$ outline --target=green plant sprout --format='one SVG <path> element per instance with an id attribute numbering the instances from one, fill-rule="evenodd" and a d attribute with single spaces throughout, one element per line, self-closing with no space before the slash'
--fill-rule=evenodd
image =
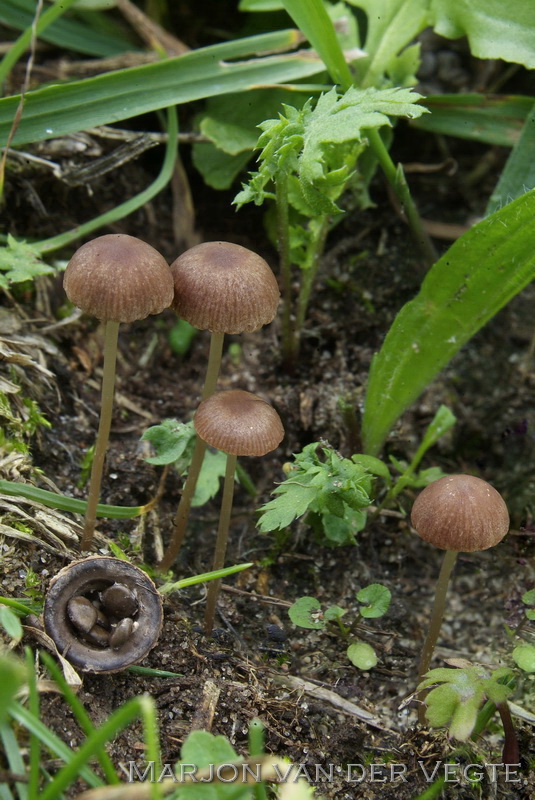
<path id="1" fill-rule="evenodd" d="M 503 764 L 518 764 L 520 760 L 518 744 L 506 698 L 514 691 L 511 684 L 512 674 L 508 668 L 499 668 L 491 671 L 481 666 L 470 666 L 462 668 L 439 668 L 428 671 L 416 689 L 421 693 L 434 686 L 425 697 L 425 718 L 432 727 L 448 727 L 449 735 L 464 742 L 475 734 L 476 738 L 480 732 L 478 724 L 478 713 L 485 699 L 498 710 L 503 724 L 505 738 L 503 752 Z M 484 713 L 485 718 L 488 723 L 488 714 Z"/>
<path id="2" fill-rule="evenodd" d="M 355 617 L 349 626 L 341 620 L 346 615 L 346 610 L 336 605 L 331 606 L 322 611 L 321 606 L 316 598 L 307 596 L 299 598 L 288 610 L 291 621 L 297 626 L 308 629 L 320 630 L 333 629 L 345 640 L 350 642 L 347 647 L 346 654 L 351 663 L 359 669 L 366 670 L 373 668 L 377 663 L 377 657 L 374 648 L 365 642 L 356 640 L 356 628 L 363 619 L 373 619 L 381 617 L 388 611 L 391 599 L 390 589 L 381 584 L 371 584 L 356 593 L 356 599 L 361 604 Z"/>
<path id="3" fill-rule="evenodd" d="M 340 456 L 335 450 L 326 444 L 315 442 L 303 448 L 302 452 L 294 456 L 294 463 L 286 466 L 287 477 L 272 493 L 277 496 L 261 507 L 258 527 L 261 532 L 275 531 L 287 527 L 296 519 L 306 514 L 305 520 L 326 543 L 332 546 L 354 543 L 355 534 L 364 527 L 366 520 L 366 508 L 370 505 L 373 475 L 365 466 Z"/>
<path id="4" fill-rule="evenodd" d="M 107 787 L 123 788 L 137 778 L 141 781 L 136 790 L 140 800 L 160 800 L 164 795 L 172 800 L 189 797 L 201 800 L 266 800 L 265 781 L 276 783 L 284 779 L 297 786 L 309 785 L 288 760 L 264 753 L 263 727 L 259 720 L 252 720 L 249 730 L 250 757 L 239 757 L 226 738 L 201 730 L 191 732 L 182 745 L 180 759 L 173 769 L 161 762 L 157 712 L 153 698 L 146 694 L 133 698 L 115 710 L 99 727 L 95 727 L 83 705 L 55 662 L 47 653 L 39 653 L 40 659 L 58 688 L 85 737 L 79 749 L 69 747 L 41 721 L 39 697 L 34 653 L 27 647 L 25 662 L 0 652 L 0 740 L 3 744 L 7 767 L 14 776 L 24 776 L 24 782 L 16 781 L 13 786 L 18 799 L 43 797 L 47 800 L 56 799 L 82 781 L 90 788 L 83 794 L 87 799 L 100 797 Z M 140 772 L 137 765 L 116 769 L 107 752 L 107 744 L 138 719 L 142 722 L 143 754 L 149 767 Z M 54 776 L 42 769 L 41 755 L 49 752 L 58 762 L 58 768 Z M 305 794 L 286 795 L 286 800 L 313 799 L 312 788 Z M 28 702 L 24 705 L 15 696 L 23 686 L 27 686 Z M 18 739 L 24 731 L 26 746 L 22 749 Z M 98 760 L 100 774 L 94 769 L 93 760 Z M 284 800 L 285 796 L 273 787 L 276 796 Z M 157 675 L 159 671 L 146 670 L 146 674 Z M 233 781 L 234 767 L 240 779 Z"/>
<path id="5" fill-rule="evenodd" d="M 535 672 L 535 644 L 523 643 L 515 647 L 512 653 L 512 657 L 519 668 L 526 672 L 530 673 Z M 535 620 L 535 588 L 524 593 L 521 598 L 522 602 L 529 607 L 525 608 L 523 619 L 514 632 L 515 636 L 519 636 L 523 630 L 526 622 Z"/>
<path id="6" fill-rule="evenodd" d="M 276 201 L 278 245 L 284 296 L 282 332 L 282 353 L 287 364 L 294 365 L 299 354 L 299 341 L 320 259 L 333 218 L 339 217 L 343 210 L 336 203 L 354 180 L 356 162 L 366 149 L 371 130 L 391 125 L 390 117 L 416 118 L 427 110 L 416 102 L 422 97 L 408 89 L 358 89 L 351 87 L 340 97 L 335 88 L 320 97 L 314 105 L 310 98 L 300 110 L 285 104 L 278 118 L 265 121 L 258 126 L 262 131 L 257 146 L 261 151 L 258 157 L 259 167 L 233 201 L 239 208 L 249 201 L 259 206 L 268 198 Z M 297 302 L 293 315 L 292 268 L 296 263 L 302 274 Z"/>

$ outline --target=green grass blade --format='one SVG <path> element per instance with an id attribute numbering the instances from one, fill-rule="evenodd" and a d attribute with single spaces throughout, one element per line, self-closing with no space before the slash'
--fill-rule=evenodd
<path id="1" fill-rule="evenodd" d="M 324 63 L 334 82 L 347 89 L 353 84 L 352 76 L 337 38 L 336 32 L 322 0 L 283 0 L 283 4 L 287 12 L 314 48 Z"/>
<path id="2" fill-rule="evenodd" d="M 535 149 L 535 105 L 533 105 L 526 118 L 520 138 L 514 147 L 501 174 L 496 187 L 490 198 L 486 211 L 486 215 L 490 215 L 509 202 L 535 187 L 535 161 L 534 157 Z"/>
<path id="3" fill-rule="evenodd" d="M 80 514 L 84 514 L 87 502 L 72 498 L 26 484 L 4 480 L 0 480 L 0 492 L 12 496 L 17 496 L 36 501 L 48 507 Z M 132 518 L 143 514 L 146 510 L 146 506 L 131 507 L 127 506 L 116 506 L 100 504 L 97 507 L 97 516 L 106 518 L 125 519 Z"/>
<path id="4" fill-rule="evenodd" d="M 25 728 L 28 732 L 36 735 L 49 752 L 67 762 L 73 757 L 73 751 L 62 741 L 47 727 L 18 702 L 13 702 L 9 704 L 7 711 L 9 715 L 14 720 Z M 79 775 L 90 787 L 95 788 L 103 786 L 103 782 L 88 766 L 84 765 L 79 770 Z"/>
<path id="5" fill-rule="evenodd" d="M 32 22 L 12 45 L 0 63 L 0 85 L 3 84 L 6 78 L 14 65 L 29 47 L 32 39 L 33 31 L 33 18 Z M 63 0 L 63 3 L 56 3 L 43 12 L 39 18 L 35 27 L 38 38 L 47 28 L 51 24 L 60 16 L 71 7 L 76 0 Z"/>
<path id="6" fill-rule="evenodd" d="M 19 744 L 12 729 L 8 724 L 5 723 L 0 726 L 0 742 L 2 743 L 6 758 L 8 767 L 11 772 L 17 775 L 25 775 L 25 766 L 21 754 L 21 749 Z M 28 788 L 25 782 L 15 782 L 18 800 L 27 800 L 28 796 Z M 6 798 L 14 798 L 8 788 L 9 794 L 6 794 Z"/>
<path id="7" fill-rule="evenodd" d="M 41 652 L 40 657 L 50 673 L 53 679 L 60 689 L 65 700 L 70 707 L 75 718 L 84 734 L 88 737 L 95 731 L 95 727 L 92 722 L 83 705 L 65 679 L 61 671 L 53 659 L 46 652 Z M 104 747 L 97 751 L 97 756 L 108 784 L 116 784 L 120 782 L 112 762 Z"/>
<path id="8" fill-rule="evenodd" d="M 297 54 L 266 55 L 260 58 L 255 57 L 258 53 L 284 51 L 296 46 L 298 39 L 297 31 L 291 29 L 246 38 L 202 48 L 182 55 L 153 63 L 107 73 L 92 78 L 47 87 L 28 92 L 25 96 L 24 114 L 11 144 L 18 145 L 59 136 L 104 124 L 108 124 L 149 112 L 202 98 L 287 82 L 313 75 L 322 70 L 315 54 Z M 0 146 L 5 146 L 20 97 L 14 96 L 0 100 Z"/>
<path id="9" fill-rule="evenodd" d="M 39 739 L 34 733 L 30 732 L 29 749 L 29 769 L 28 790 L 30 798 L 38 797 L 39 792 L 40 760 L 41 751 L 41 747 Z M 37 720 L 40 716 L 40 705 L 33 651 L 29 647 L 25 647 L 25 659 L 28 681 L 28 710 Z"/>
<path id="10" fill-rule="evenodd" d="M 411 120 L 411 126 L 428 131 L 492 144 L 512 147 L 519 139 L 524 124 L 533 106 L 533 98 L 524 96 L 486 96 L 481 94 L 467 93 L 468 94 L 430 95 L 421 102 L 433 113 L 423 115 L 416 120 Z"/>
<path id="11" fill-rule="evenodd" d="M 68 750 L 68 756 L 65 760 L 66 764 L 43 790 L 40 795 L 40 800 L 57 800 L 58 795 L 74 783 L 87 767 L 89 759 L 97 753 L 107 742 L 112 740 L 118 732 L 124 729 L 135 719 L 140 716 L 145 720 L 150 702 L 147 696 L 133 698 L 118 709 L 98 728 L 89 736 L 78 750 L 74 751 Z"/>
<path id="12" fill-rule="evenodd" d="M 108 211 L 68 231 L 34 244 L 42 255 L 52 252 L 69 244 L 97 230 L 105 225 L 109 225 L 123 218 L 147 203 L 161 191 L 170 181 L 172 177 L 178 152 L 177 147 L 178 123 L 176 109 L 174 106 L 167 110 L 167 141 L 164 159 L 159 175 L 147 188 L 133 197 Z"/>
<path id="13" fill-rule="evenodd" d="M 225 578 L 233 574 L 244 570 L 253 566 L 253 562 L 237 565 L 197 575 L 174 582 L 164 584 L 159 589 L 160 594 L 166 595 L 178 590 L 207 581 Z"/>
<path id="14" fill-rule="evenodd" d="M 45 30 L 40 37 L 45 41 L 60 47 L 96 57 L 105 57 L 115 55 L 127 50 L 131 51 L 140 49 L 129 41 L 105 32 L 93 30 L 87 25 L 74 19 L 58 19 Z M 23 30 L 31 26 L 36 7 L 36 0 L 0 0 L 0 22 L 16 30 Z"/>
<path id="15" fill-rule="evenodd" d="M 417 296 L 403 307 L 392 324 L 380 351 L 374 358 L 371 367 L 363 420 L 363 436 L 366 453 L 377 455 L 385 438 L 395 422 L 464 344 L 513 297 L 535 278 L 535 254 L 532 231 L 535 214 L 535 189 L 519 198 L 475 226 L 460 238 L 429 271 Z"/>

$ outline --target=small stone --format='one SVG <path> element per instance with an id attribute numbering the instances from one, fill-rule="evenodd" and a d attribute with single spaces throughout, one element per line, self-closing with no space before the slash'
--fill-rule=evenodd
<path id="1" fill-rule="evenodd" d="M 125 617 L 115 627 L 109 638 L 109 646 L 114 650 L 120 649 L 129 639 L 133 631 L 134 623 L 131 618 Z"/>
<path id="2" fill-rule="evenodd" d="M 102 594 L 102 602 L 106 611 L 107 612 L 119 618 L 131 617 L 138 611 L 138 604 L 135 594 L 128 587 L 118 583 L 114 583 L 105 590 Z"/>
<path id="3" fill-rule="evenodd" d="M 75 628 L 83 633 L 88 633 L 93 627 L 97 620 L 97 610 L 89 600 L 82 596 L 75 596 L 70 599 L 67 604 L 67 613 L 71 622 Z"/>
<path id="4" fill-rule="evenodd" d="M 98 625 L 94 625 L 89 632 L 83 634 L 84 640 L 91 644 L 104 648 L 108 647 L 110 635 L 105 629 Z"/>

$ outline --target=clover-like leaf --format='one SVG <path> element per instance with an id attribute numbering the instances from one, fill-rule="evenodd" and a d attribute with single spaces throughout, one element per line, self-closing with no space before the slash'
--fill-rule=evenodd
<path id="1" fill-rule="evenodd" d="M 297 626 L 308 629 L 321 629 L 325 627 L 325 622 L 321 613 L 321 608 L 320 604 L 316 598 L 307 596 L 303 596 L 296 601 L 288 610 L 291 621 Z"/>
<path id="2" fill-rule="evenodd" d="M 357 600 L 364 605 L 359 608 L 359 612 L 363 618 L 377 618 L 383 616 L 388 610 L 391 600 L 391 592 L 387 587 L 381 584 L 371 584 L 358 592 L 356 596 Z"/>

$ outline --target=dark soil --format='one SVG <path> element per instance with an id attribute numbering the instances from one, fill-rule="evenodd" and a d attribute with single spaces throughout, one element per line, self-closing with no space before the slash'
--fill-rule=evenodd
<path id="1" fill-rule="evenodd" d="M 359 421 L 370 362 L 398 309 L 417 292 L 423 271 L 408 232 L 379 179 L 371 191 L 377 208 L 346 219 L 330 238 L 310 310 L 300 361 L 294 375 L 285 374 L 280 366 L 278 321 L 254 334 L 228 338 L 219 387 L 253 390 L 272 402 L 284 422 L 286 438 L 279 449 L 263 459 L 243 460 L 258 492 L 254 500 L 241 488 L 236 492 L 228 564 L 253 561 L 255 566 L 227 581 L 220 599 L 218 626 L 210 639 L 202 634 L 204 585 L 179 591 L 165 598 L 163 634 L 142 665 L 174 672 L 178 677 L 155 678 L 128 672 L 84 676 L 79 696 L 97 725 L 128 699 L 148 691 L 158 704 L 163 762 L 178 762 L 182 742 L 192 730 L 203 727 L 228 738 L 239 754 L 246 754 L 248 725 L 258 716 L 266 728 L 266 751 L 303 764 L 325 798 L 413 798 L 429 786 L 425 776 L 449 759 L 459 765 L 501 763 L 500 727 L 493 721 L 479 741 L 460 746 L 443 732 L 418 726 L 414 701 L 418 658 L 429 614 L 441 556 L 411 531 L 407 515 L 415 493 L 402 494 L 392 515 L 381 515 L 359 534 L 354 546 L 332 549 L 317 540 L 307 526 L 298 523 L 287 537 L 261 535 L 255 530 L 256 509 L 284 477 L 282 465 L 310 442 L 325 440 L 346 457 L 359 450 Z M 470 472 L 488 480 L 503 493 L 511 512 L 513 529 L 505 541 L 491 551 L 460 556 L 434 665 L 461 658 L 491 666 L 510 664 L 512 645 L 505 628 L 520 622 L 520 595 L 533 586 L 533 513 L 535 426 L 531 312 L 535 291 L 529 287 L 470 342 L 396 426 L 384 453 L 409 460 L 440 403 L 450 406 L 458 424 L 427 456 L 423 466 L 439 465 L 445 472 Z M 60 327 L 55 316 L 65 299 L 60 280 L 41 279 L 35 292 L 5 298 L 0 335 L 51 373 L 15 366 L 22 396 L 34 398 L 51 424 L 31 437 L 31 456 L 0 451 L 0 478 L 38 480 L 43 488 L 51 480 L 63 494 L 84 498 L 85 489 L 79 485 L 81 459 L 94 441 L 98 421 L 102 328 L 86 316 Z M 121 328 L 118 389 L 102 502 L 120 505 L 142 505 L 157 493 L 163 472 L 143 461 L 149 450 L 139 439 L 145 428 L 166 418 L 189 420 L 198 404 L 208 348 L 207 333 L 199 333 L 185 357 L 175 355 L 167 342 L 174 315 L 169 313 Z M 14 176 L 7 185 L 9 199 L 21 188 L 28 193 L 7 207 L 10 229 L 17 236 L 42 237 L 86 219 L 117 201 L 123 185 L 146 186 L 158 161 L 153 152 L 92 184 L 93 196 L 39 174 Z M 476 188 L 465 179 L 488 158 L 489 148 L 450 140 L 445 143 L 400 127 L 395 156 L 402 161 L 441 162 L 445 146 L 457 165 L 456 173 L 415 174 L 409 178 L 419 207 L 426 219 L 465 225 L 482 211 L 497 174 L 492 170 Z M 66 516 L 1 497 L 3 524 L 12 527 L 22 509 L 30 512 L 31 542 L 2 537 L 2 595 L 23 596 L 28 569 L 34 571 L 44 594 L 52 575 L 78 555 L 76 543 L 59 533 L 60 525 L 76 535 L 80 528 Z M 379 665 L 363 673 L 348 663 L 345 642 L 331 633 L 301 630 L 291 624 L 286 609 L 300 596 L 313 595 L 322 603 L 356 611 L 355 592 L 370 583 L 383 583 L 392 591 L 393 603 L 385 618 L 359 626 L 359 635 L 378 650 Z M 154 567 L 169 536 L 182 484 L 171 470 L 156 510 L 137 520 L 102 520 L 96 552 L 108 552 L 107 539 L 117 541 L 136 562 Z M 252 247 L 275 265 L 275 256 L 263 233 L 261 212 L 245 208 L 238 216 L 230 206 L 233 193 L 210 192 L 190 173 L 197 213 L 196 234 L 200 240 L 225 239 Z M 535 757 L 531 724 L 516 717 L 522 764 L 515 783 L 486 776 L 473 787 L 465 779 L 443 791 L 446 798 L 531 798 Z M 210 570 L 219 507 L 218 499 L 193 514 L 175 575 L 183 578 Z M 165 191 L 150 205 L 112 229 L 141 236 L 173 260 L 178 252 L 173 240 L 170 191 Z M 73 748 L 85 739 L 61 697 L 44 693 L 41 699 L 42 721 Z M 113 764 L 144 764 L 141 725 L 132 725 L 110 744 Z M 520 679 L 513 700 L 528 710 L 533 700 L 533 681 Z M 365 778 L 360 784 L 348 779 L 348 764 L 364 765 Z M 13 394 L 10 409 L 23 418 L 23 406 Z M 506 154 L 495 147 L 492 158 L 499 168 Z M 34 197 L 41 197 L 44 214 L 35 214 Z M 52 524 L 60 540 L 46 538 Z M 383 772 L 371 773 L 373 764 L 385 764 Z M 343 415 L 340 399 L 353 410 Z"/>

